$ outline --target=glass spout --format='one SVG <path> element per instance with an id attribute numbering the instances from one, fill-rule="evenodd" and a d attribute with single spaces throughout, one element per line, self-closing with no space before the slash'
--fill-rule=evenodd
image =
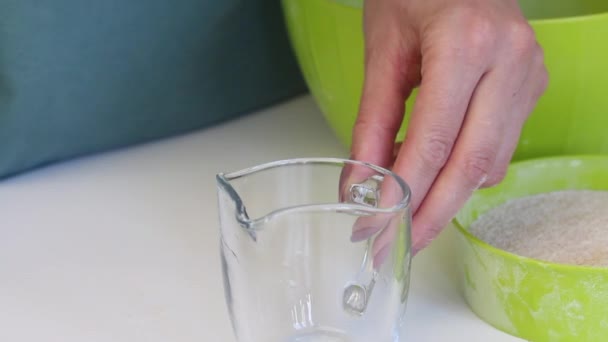
<path id="1" fill-rule="evenodd" d="M 219 201 L 218 205 L 221 213 L 225 211 L 229 211 L 234 210 L 234 221 L 244 228 L 254 241 L 256 240 L 256 236 L 255 232 L 252 228 L 252 224 L 243 201 L 230 182 L 230 178 L 227 178 L 225 174 L 221 173 L 216 176 L 216 178 L 218 189 L 218 195 Z"/>

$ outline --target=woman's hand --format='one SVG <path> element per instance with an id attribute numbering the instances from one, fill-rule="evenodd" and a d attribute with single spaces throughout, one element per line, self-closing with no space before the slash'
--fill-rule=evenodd
<path id="1" fill-rule="evenodd" d="M 515 0 L 366 0 L 364 10 L 365 54 L 365 78 L 359 114 L 353 131 L 352 158 L 390 168 L 405 179 L 412 191 L 411 206 L 413 217 L 413 247 L 415 253 L 429 244 L 447 224 L 477 188 L 496 184 L 502 180 L 517 144 L 523 124 L 546 87 L 548 77 L 544 64 L 542 51 L 537 42 L 533 31 L 522 14 Z M 394 141 L 403 118 L 405 100 L 416 86 L 419 90 L 404 142 L 396 151 Z"/>

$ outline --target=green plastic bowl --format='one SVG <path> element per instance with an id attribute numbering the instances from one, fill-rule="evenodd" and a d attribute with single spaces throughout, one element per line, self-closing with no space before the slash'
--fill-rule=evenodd
<path id="1" fill-rule="evenodd" d="M 608 134 L 604 133 L 608 125 L 608 7 L 608 0 L 520 0 L 521 4 L 545 53 L 546 62 L 550 75 L 550 84 L 524 128 L 513 160 L 549 155 L 608 152 Z M 363 45 L 361 0 L 282 0 L 286 21 L 294 50 L 310 90 L 324 114 L 329 125 L 344 144 L 350 147 L 352 127 L 356 118 L 363 79 Z M 397 139 L 402 140 L 409 120 L 409 112 L 416 97 L 416 91 L 407 102 L 405 119 Z"/>
<path id="2" fill-rule="evenodd" d="M 515 255 L 495 248 L 471 235 L 467 229 L 480 215 L 508 200 L 535 194 L 568 189 L 608 190 L 608 156 L 561 156 L 520 161 L 512 164 L 504 181 L 496 187 L 478 190 L 454 219 L 454 225 L 459 233 L 457 241 L 463 293 L 470 308 L 483 320 L 502 331 L 532 341 L 608 341 L 608 268 L 599 268 L 553 264 Z"/>

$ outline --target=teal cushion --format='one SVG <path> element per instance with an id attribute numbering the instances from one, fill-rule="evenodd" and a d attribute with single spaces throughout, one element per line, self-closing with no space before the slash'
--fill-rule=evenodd
<path id="1" fill-rule="evenodd" d="M 90 1 L 70 0 L 5 0 L 0 2 L 0 178 L 66 159 L 156 139 L 212 125 L 272 104 L 305 91 L 305 85 L 290 47 L 282 18 L 279 1 L 275 0 L 94 0 Z"/>

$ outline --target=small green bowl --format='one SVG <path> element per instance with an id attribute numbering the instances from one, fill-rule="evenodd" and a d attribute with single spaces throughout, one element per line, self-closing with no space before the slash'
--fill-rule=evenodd
<path id="1" fill-rule="evenodd" d="M 558 154 L 608 153 L 608 134 L 604 134 L 608 123 L 608 24 L 608 0 L 519 0 L 545 54 L 545 60 L 550 76 L 549 85 L 523 129 L 515 155 L 514 160 Z M 282 0 L 284 12 L 292 45 L 310 90 L 325 116 L 326 120 L 337 136 L 346 146 L 350 146 L 352 139 L 352 128 L 357 115 L 363 78 L 363 65 L 362 0 Z M 416 90 L 406 103 L 406 115 L 397 139 L 402 141 L 409 121 L 409 116 L 417 95 Z"/>
<path id="2" fill-rule="evenodd" d="M 608 341 L 608 268 L 597 268 L 549 263 L 515 255 L 493 247 L 470 234 L 467 228 L 483 213 L 509 200 L 535 194 L 570 189 L 608 190 L 608 156 L 567 156 L 532 159 L 511 164 L 504 182 L 495 187 L 477 190 L 453 221 L 459 234 L 457 240 L 463 293 L 470 308 L 483 320 L 501 330 L 518 337 L 533 341 Z"/>

